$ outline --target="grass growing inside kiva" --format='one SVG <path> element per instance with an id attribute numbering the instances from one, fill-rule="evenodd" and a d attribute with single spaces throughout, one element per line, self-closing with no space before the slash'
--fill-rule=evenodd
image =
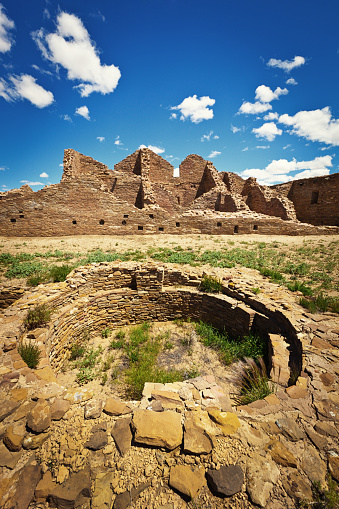
<path id="1" fill-rule="evenodd" d="M 37 344 L 35 344 L 30 341 L 28 342 L 23 342 L 19 344 L 18 348 L 18 352 L 23 360 L 27 365 L 30 369 L 34 369 L 38 366 L 41 356 L 41 352 Z"/>
<path id="2" fill-rule="evenodd" d="M 236 373 L 232 381 L 237 392 L 234 394 L 233 399 L 236 405 L 245 405 L 258 400 L 263 399 L 274 392 L 274 388 L 267 375 L 266 368 L 262 358 L 257 359 L 257 362 L 253 359 L 245 358 L 244 361 L 240 361 L 236 367 Z"/>

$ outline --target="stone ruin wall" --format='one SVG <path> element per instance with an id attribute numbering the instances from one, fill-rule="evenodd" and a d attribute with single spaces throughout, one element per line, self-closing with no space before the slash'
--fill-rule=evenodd
<path id="1" fill-rule="evenodd" d="M 34 193 L 28 185 L 0 194 L 0 236 L 52 236 L 97 234 L 114 235 L 156 233 L 182 234 L 195 233 L 217 234 L 250 233 L 298 235 L 339 233 L 339 174 L 291 182 L 271 187 L 261 186 L 253 179 L 243 180 L 240 176 L 230 172 L 218 172 L 212 163 L 196 155 L 189 155 L 180 165 L 180 177 L 173 177 L 173 166 L 151 150 L 144 148 L 137 151 L 116 165 L 113 172 L 105 165 L 71 149 L 65 150 L 63 175 L 60 183 L 48 186 Z"/>

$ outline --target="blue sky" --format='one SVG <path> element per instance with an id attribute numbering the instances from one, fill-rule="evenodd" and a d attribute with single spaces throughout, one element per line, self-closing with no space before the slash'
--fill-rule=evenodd
<path id="1" fill-rule="evenodd" d="M 142 146 L 148 146 L 177 167 L 188 154 L 196 153 L 213 162 L 218 171 L 234 171 L 244 178 L 255 176 L 260 183 L 270 185 L 289 180 L 339 172 L 339 57 L 339 0 L 283 0 L 237 0 L 57 0 L 0 0 L 0 192 L 28 183 L 34 190 L 61 181 L 63 149 L 73 148 L 106 164 L 109 168 Z"/>

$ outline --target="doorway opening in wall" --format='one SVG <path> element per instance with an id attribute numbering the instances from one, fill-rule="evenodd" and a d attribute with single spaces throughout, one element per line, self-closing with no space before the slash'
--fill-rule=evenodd
<path id="1" fill-rule="evenodd" d="M 234 227 L 234 233 L 239 233 L 239 227 L 240 226 L 236 225 Z"/>
<path id="2" fill-rule="evenodd" d="M 139 224 L 138 229 L 140 231 L 144 230 L 143 229 L 143 226 L 140 226 Z"/>
<path id="3" fill-rule="evenodd" d="M 311 204 L 317 204 L 318 202 L 319 195 L 319 191 L 312 191 L 311 200 Z"/>
<path id="4" fill-rule="evenodd" d="M 10 221 L 12 223 L 16 223 L 16 219 L 15 218 L 11 218 Z"/>
<path id="5" fill-rule="evenodd" d="M 258 231 L 258 225 L 254 225 L 253 228 L 254 231 Z"/>
<path id="6" fill-rule="evenodd" d="M 217 227 L 221 227 L 222 225 L 222 223 L 221 222 L 217 222 Z"/>
<path id="7" fill-rule="evenodd" d="M 164 231 L 164 227 L 159 227 L 158 230 L 160 231 Z"/>
<path id="8" fill-rule="evenodd" d="M 176 222 L 176 227 L 180 227 L 180 222 Z"/>
<path id="9" fill-rule="evenodd" d="M 153 214 L 149 214 L 149 218 L 152 219 L 154 219 L 154 215 Z"/>

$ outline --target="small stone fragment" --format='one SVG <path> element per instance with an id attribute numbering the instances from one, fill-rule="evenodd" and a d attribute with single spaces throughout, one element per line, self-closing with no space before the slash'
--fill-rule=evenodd
<path id="1" fill-rule="evenodd" d="M 50 427 L 51 423 L 51 417 L 50 408 L 48 404 L 45 400 L 39 399 L 33 409 L 31 410 L 27 416 L 27 425 L 33 432 L 40 433 Z"/>
<path id="2" fill-rule="evenodd" d="M 215 421 L 222 431 L 224 435 L 229 435 L 235 433 L 241 424 L 236 414 L 231 412 L 220 412 L 214 409 L 208 409 L 208 413 L 212 420 Z"/>
<path id="3" fill-rule="evenodd" d="M 208 436 L 197 429 L 190 428 L 184 432 L 184 451 L 189 454 L 209 454 L 212 450 L 213 447 L 210 439 Z"/>
<path id="4" fill-rule="evenodd" d="M 257 454 L 253 457 L 248 459 L 247 464 L 247 491 L 253 503 L 254 503 L 262 507 L 266 507 L 266 503 L 276 482 L 279 478 L 280 472 L 276 464 L 268 457 L 264 457 Z"/>
<path id="5" fill-rule="evenodd" d="M 170 470 L 169 485 L 174 489 L 178 491 L 191 499 L 195 498 L 199 491 L 206 483 L 205 476 L 205 472 L 203 468 L 197 469 L 194 472 L 189 465 L 175 465 Z"/>
<path id="6" fill-rule="evenodd" d="M 58 420 L 62 419 L 65 414 L 69 409 L 71 405 L 69 401 L 65 400 L 66 399 L 57 398 L 52 404 L 50 408 L 51 414 L 51 419 L 54 420 L 58 421 Z"/>
<path id="7" fill-rule="evenodd" d="M 118 416 L 124 413 L 127 404 L 119 400 L 112 398 L 108 398 L 103 409 L 103 411 L 107 414 L 111 416 Z"/>
<path id="8" fill-rule="evenodd" d="M 26 435 L 24 439 L 22 445 L 24 449 L 31 450 L 37 449 L 49 438 L 51 433 L 49 432 L 44 432 L 46 433 L 41 433 L 37 435 Z"/>
<path id="9" fill-rule="evenodd" d="M 339 482 L 339 456 L 337 456 L 329 455 L 328 459 L 328 463 L 329 471 L 332 477 L 338 482 Z"/>
<path id="10" fill-rule="evenodd" d="M 272 439 L 267 446 L 266 450 L 270 451 L 272 458 L 275 462 L 284 466 L 297 467 L 297 461 L 293 454 L 285 447 L 283 443 L 277 440 Z"/>
<path id="11" fill-rule="evenodd" d="M 240 492 L 244 481 L 244 475 L 242 470 L 239 465 L 232 465 L 230 466 L 223 466 L 218 470 L 208 470 L 206 474 L 208 485 L 211 490 L 215 495 L 223 497 L 235 495 L 233 494 Z"/>
<path id="12" fill-rule="evenodd" d="M 294 498 L 299 501 L 302 500 L 306 500 L 311 501 L 313 498 L 311 486 L 302 478 L 298 472 L 287 473 L 287 479 L 283 480 L 283 486 L 288 495 L 292 498 Z"/>
<path id="13" fill-rule="evenodd" d="M 52 478 L 51 470 L 47 470 L 43 477 L 39 482 L 36 487 L 35 492 L 35 501 L 39 503 L 44 502 L 49 494 L 50 493 L 55 489 L 56 485 Z"/>
<path id="14" fill-rule="evenodd" d="M 0 409 L 0 422 L 10 415 L 20 406 L 19 402 L 11 400 L 6 400 L 1 402 Z"/>
<path id="15" fill-rule="evenodd" d="M 293 399 L 296 399 L 305 398 L 307 394 L 307 390 L 299 386 L 292 385 L 294 386 L 287 387 L 285 390 L 289 397 Z"/>
<path id="16" fill-rule="evenodd" d="M 13 469 L 16 465 L 22 455 L 22 451 L 18 452 L 12 452 L 8 450 L 6 446 L 2 443 L 0 443 L 0 467 L 6 467 L 10 469 Z"/>
<path id="17" fill-rule="evenodd" d="M 53 489 L 49 495 L 48 501 L 58 508 L 63 509 L 80 507 L 83 504 L 87 504 L 91 495 L 91 487 L 90 470 L 88 466 L 86 468 L 74 474 L 61 485 Z"/>
<path id="18" fill-rule="evenodd" d="M 69 388 L 63 396 L 63 400 L 64 399 L 68 401 L 72 404 L 87 401 L 93 397 L 93 393 L 88 390 L 84 388 Z"/>
<path id="19" fill-rule="evenodd" d="M 92 419 L 99 418 L 101 414 L 103 406 L 103 401 L 99 400 L 91 400 L 85 405 L 84 414 L 84 418 L 87 419 Z"/>
<path id="20" fill-rule="evenodd" d="M 108 441 L 107 433 L 103 431 L 100 431 L 93 433 L 89 440 L 85 443 L 85 447 L 94 451 L 99 450 L 103 448 L 107 445 Z"/>
<path id="21" fill-rule="evenodd" d="M 338 438 L 339 434 L 335 427 L 330 422 L 326 421 L 317 421 L 315 425 L 314 426 L 315 431 L 320 434 L 326 436 L 331 436 L 335 438 Z"/>
<path id="22" fill-rule="evenodd" d="M 122 456 L 131 448 L 131 444 L 133 436 L 130 425 L 132 420 L 130 416 L 129 418 L 124 418 L 117 420 L 111 432 L 111 434 L 115 442 L 117 448 L 119 452 Z"/>
<path id="23" fill-rule="evenodd" d="M 9 450 L 13 452 L 17 452 L 21 449 L 22 445 L 26 432 L 24 423 L 20 423 L 9 426 L 6 430 L 6 432 L 3 438 L 4 443 Z"/>

